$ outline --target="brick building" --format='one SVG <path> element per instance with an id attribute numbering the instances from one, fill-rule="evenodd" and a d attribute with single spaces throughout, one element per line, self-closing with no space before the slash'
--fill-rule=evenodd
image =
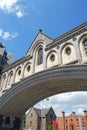
<path id="1" fill-rule="evenodd" d="M 26 117 L 26 129 L 29 130 L 46 130 L 50 129 L 51 130 L 52 128 L 52 121 L 56 119 L 56 116 L 53 109 L 51 108 L 53 107 L 48 108 L 40 109 L 32 107 L 28 113 Z"/>
<path id="2" fill-rule="evenodd" d="M 87 130 L 87 110 L 84 110 L 84 115 L 78 115 L 74 112 L 71 112 L 73 113 L 67 116 L 65 116 L 65 112 L 62 112 L 62 117 L 58 117 L 57 119 L 58 125 L 58 130 Z"/>

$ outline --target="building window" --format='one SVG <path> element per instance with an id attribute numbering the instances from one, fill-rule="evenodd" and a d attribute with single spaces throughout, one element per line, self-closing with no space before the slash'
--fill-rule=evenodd
<path id="1" fill-rule="evenodd" d="M 83 125 L 82 130 L 86 130 L 86 127 L 84 126 Z"/>
<path id="2" fill-rule="evenodd" d="M 66 119 L 65 121 L 66 125 L 68 122 Z"/>
<path id="3" fill-rule="evenodd" d="M 74 119 L 71 119 L 71 123 L 73 120 Z"/>
<path id="4" fill-rule="evenodd" d="M 13 72 L 10 72 L 9 76 L 8 77 L 7 85 L 10 85 L 12 81 Z"/>
<path id="5" fill-rule="evenodd" d="M 66 130 L 68 130 L 68 126 L 66 126 Z"/>
<path id="6" fill-rule="evenodd" d="M 31 117 L 33 117 L 33 114 L 31 112 Z"/>
<path id="7" fill-rule="evenodd" d="M 71 49 L 72 48 L 68 47 L 65 49 L 65 53 L 69 56 L 71 53 Z"/>
<path id="8" fill-rule="evenodd" d="M 84 122 L 84 118 L 81 119 L 82 124 L 86 123 Z"/>
<path id="9" fill-rule="evenodd" d="M 80 127 L 79 126 L 75 127 L 78 129 L 76 130 L 80 130 Z"/>
<path id="10" fill-rule="evenodd" d="M 55 59 L 55 55 L 53 53 L 50 57 L 50 59 L 53 63 Z"/>
<path id="11" fill-rule="evenodd" d="M 74 130 L 73 124 L 71 127 L 71 130 Z"/>
<path id="12" fill-rule="evenodd" d="M 8 117 L 10 116 L 6 117 L 5 124 L 10 124 L 10 117 Z"/>
<path id="13" fill-rule="evenodd" d="M 77 118 L 76 121 L 77 125 L 79 122 L 79 120 Z"/>
<path id="14" fill-rule="evenodd" d="M 19 77 L 21 74 L 21 70 L 19 70 L 18 73 Z"/>
<path id="15" fill-rule="evenodd" d="M 87 39 L 86 39 L 83 44 L 84 46 L 85 52 L 87 57 Z"/>
<path id="16" fill-rule="evenodd" d="M 29 64 L 27 67 L 27 71 L 29 72 L 31 67 L 30 66 Z"/>
<path id="17" fill-rule="evenodd" d="M 38 65 L 42 64 L 43 62 L 43 49 L 41 47 L 38 52 Z"/>
<path id="18" fill-rule="evenodd" d="M 32 125 L 32 121 L 30 121 L 30 128 Z"/>

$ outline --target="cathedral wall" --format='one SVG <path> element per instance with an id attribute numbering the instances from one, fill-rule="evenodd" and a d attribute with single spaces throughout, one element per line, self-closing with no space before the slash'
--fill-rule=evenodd
<path id="1" fill-rule="evenodd" d="M 49 68 L 53 67 L 54 66 L 58 65 L 58 55 L 56 51 L 55 50 L 51 50 L 47 55 L 46 62 L 46 67 Z"/>
<path id="2" fill-rule="evenodd" d="M 27 55 L 22 59 L 18 60 L 18 62 L 15 62 L 3 70 L 0 86 L 1 94 L 0 92 L 1 96 L 5 91 L 11 87 L 12 87 L 12 84 L 19 82 L 26 77 L 38 72 L 54 67 L 61 66 L 69 64 L 76 64 L 87 63 L 87 45 L 86 47 L 87 41 L 87 31 L 83 32 L 82 31 L 79 35 L 77 32 L 76 36 L 71 35 L 68 38 L 66 34 L 65 39 L 63 38 L 62 37 L 61 42 L 58 40 L 57 39 L 53 41 L 53 43 L 47 43 L 47 41 L 48 41 L 52 42 L 52 40 L 49 40 L 48 36 L 47 38 L 47 40 L 45 36 L 43 37 L 40 33 L 39 39 L 34 41 L 34 45 L 31 48 L 33 49 L 30 49 L 31 53 L 31 55 L 28 51 L 29 57 L 29 59 Z M 41 38 L 44 38 L 42 40 L 41 39 Z"/>
<path id="3" fill-rule="evenodd" d="M 86 51 L 84 47 L 85 40 L 86 42 L 87 40 L 87 33 L 86 33 L 82 35 L 78 42 L 79 42 L 79 45 L 81 57 L 82 60 L 85 61 L 87 60 L 87 56 Z"/>

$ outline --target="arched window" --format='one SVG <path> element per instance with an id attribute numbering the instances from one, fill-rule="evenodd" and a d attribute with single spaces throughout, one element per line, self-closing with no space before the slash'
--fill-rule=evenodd
<path id="1" fill-rule="evenodd" d="M 68 130 L 68 126 L 66 126 L 66 130 Z"/>
<path id="2" fill-rule="evenodd" d="M 87 57 L 87 39 L 86 39 L 83 44 L 84 46 L 85 52 Z"/>
<path id="3" fill-rule="evenodd" d="M 71 130 L 74 130 L 73 124 L 71 127 Z"/>
<path id="4" fill-rule="evenodd" d="M 8 74 L 8 78 L 7 85 L 11 85 L 12 81 L 13 72 L 11 71 L 9 75 Z"/>
<path id="5" fill-rule="evenodd" d="M 10 116 L 6 117 L 5 124 L 10 124 L 10 117 L 8 117 Z"/>
<path id="6" fill-rule="evenodd" d="M 20 81 L 21 77 L 21 71 L 22 73 L 21 68 L 20 66 L 16 71 L 15 79 L 15 83 L 16 82 Z"/>
<path id="7" fill-rule="evenodd" d="M 38 52 L 38 65 L 42 64 L 43 62 L 43 49 L 41 47 Z"/>

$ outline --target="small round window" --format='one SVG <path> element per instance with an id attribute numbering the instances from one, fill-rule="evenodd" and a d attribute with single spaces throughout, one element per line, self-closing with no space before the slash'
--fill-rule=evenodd
<path id="1" fill-rule="evenodd" d="M 50 57 L 50 59 L 53 63 L 55 59 L 55 55 L 53 53 Z"/>
<path id="2" fill-rule="evenodd" d="M 29 73 L 30 69 L 30 65 L 27 66 L 27 70 Z"/>
<path id="3" fill-rule="evenodd" d="M 65 51 L 66 54 L 69 55 L 71 54 L 71 48 L 69 47 L 67 47 Z"/>

